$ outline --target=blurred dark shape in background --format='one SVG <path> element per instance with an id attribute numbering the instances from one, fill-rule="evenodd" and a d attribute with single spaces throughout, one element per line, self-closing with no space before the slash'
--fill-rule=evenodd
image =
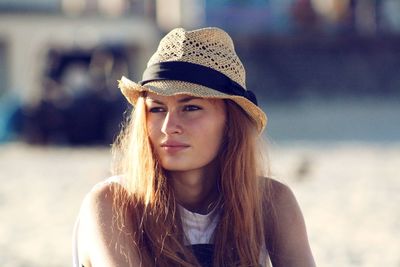
<path id="1" fill-rule="evenodd" d="M 174 27 L 184 27 L 188 29 L 209 26 L 223 27 L 234 38 L 237 51 L 247 69 L 247 87 L 255 91 L 264 105 L 279 103 L 291 103 L 311 99 L 326 101 L 341 99 L 400 99 L 400 75 L 400 1 L 396 0 L 173 0 L 58 0 L 24 1 L 0 0 L 0 141 L 20 139 L 37 144 L 63 144 L 67 145 L 110 144 L 118 131 L 124 112 L 129 106 L 117 89 L 117 80 L 123 75 L 139 80 L 148 58 L 161 36 Z M 28 68 L 26 78 L 15 73 L 25 65 L 17 50 L 27 38 L 14 38 L 12 29 L 21 18 L 33 22 L 38 20 L 49 21 L 48 29 L 54 18 L 62 20 L 59 25 L 68 25 L 76 21 L 81 21 L 75 29 L 60 28 L 59 32 L 64 34 L 74 41 L 64 44 L 49 45 L 51 40 L 33 43 L 44 48 L 43 61 L 38 54 L 25 59 L 30 64 L 38 58 L 37 75 L 32 75 L 36 70 Z M 106 24 L 92 23 L 96 19 L 109 24 L 116 23 L 114 28 L 105 32 L 106 38 L 98 38 L 99 30 Z M 123 21 L 132 17 L 138 22 L 129 24 Z M 133 29 L 123 31 L 119 25 L 127 25 Z M 153 36 L 149 40 L 134 44 L 146 36 Z M 38 81 L 40 89 L 36 90 L 33 83 Z M 130 36 L 131 40 L 126 40 L 120 36 Z M 37 100 L 32 100 L 31 95 L 35 95 Z M 25 52 L 30 55 L 38 52 Z"/>
<path id="2" fill-rule="evenodd" d="M 100 47 L 90 50 L 74 50 L 53 49 L 48 52 L 42 85 L 43 91 L 39 102 L 33 106 L 24 107 L 17 111 L 18 121 L 18 130 L 21 138 L 29 143 L 40 144 L 67 144 L 78 145 L 111 144 L 119 128 L 123 114 L 128 106 L 122 95 L 115 88 L 116 82 L 120 77 L 121 73 L 128 73 L 127 53 L 124 47 L 115 46 L 113 47 Z"/>

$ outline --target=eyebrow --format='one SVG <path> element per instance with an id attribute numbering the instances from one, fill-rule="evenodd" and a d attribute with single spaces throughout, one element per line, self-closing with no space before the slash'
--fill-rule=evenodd
<path id="1" fill-rule="evenodd" d="M 186 103 L 192 100 L 197 99 L 203 99 L 199 97 L 189 96 L 178 100 L 179 103 Z M 149 100 L 153 102 L 161 105 L 166 105 L 161 101 L 156 99 L 150 98 L 148 98 Z"/>
<path id="2" fill-rule="evenodd" d="M 188 96 L 190 97 L 186 97 L 178 100 L 179 103 L 185 103 L 195 99 L 201 99 L 200 97 Z"/>
<path id="3" fill-rule="evenodd" d="M 158 100 L 150 98 L 146 98 L 152 102 L 162 105 L 164 105 L 164 103 Z"/>

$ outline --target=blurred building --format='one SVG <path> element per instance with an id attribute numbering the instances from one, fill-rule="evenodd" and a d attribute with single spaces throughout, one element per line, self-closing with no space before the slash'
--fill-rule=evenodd
<path id="1" fill-rule="evenodd" d="M 0 0 L 0 93 L 10 89 L 19 96 L 23 102 L 37 100 L 42 83 L 41 78 L 44 67 L 47 51 L 54 48 L 61 49 L 93 49 L 97 46 L 112 45 L 122 45 L 130 48 L 129 57 L 129 69 L 134 78 L 140 73 L 148 57 L 153 50 L 161 31 L 167 31 L 175 27 L 181 26 L 189 29 L 204 26 L 220 26 L 233 35 L 263 37 L 268 38 L 275 36 L 300 36 L 336 34 L 352 34 L 362 36 L 376 36 L 380 34 L 398 34 L 400 30 L 400 2 L 396 0 L 227 0 L 77 0 Z"/>
<path id="2" fill-rule="evenodd" d="M 148 58 L 152 53 L 159 38 L 159 32 L 153 18 L 147 16 L 145 1 L 112 0 L 114 1 L 90 0 L 85 1 L 63 0 L 54 1 L 46 0 L 0 0 L 0 140 L 10 138 L 9 132 L 22 132 L 28 140 L 37 143 L 108 143 L 112 141 L 126 105 L 121 104 L 117 87 L 117 80 L 123 75 L 139 79 Z M 102 111 L 108 107 L 108 113 Z"/>
<path id="3" fill-rule="evenodd" d="M 398 34 L 400 30 L 399 16 L 400 4 L 399 0 L 171 0 L 167 1 L 153 0 L 154 12 L 159 27 L 165 31 L 178 26 L 193 28 L 201 26 L 219 26 L 231 32 L 249 35 L 281 35 L 285 36 L 297 34 L 303 34 L 307 31 L 312 32 L 332 34 L 341 34 L 349 32 L 360 35 L 391 34 Z"/>
<path id="4" fill-rule="evenodd" d="M 143 7 L 136 12 L 130 12 L 134 8 L 128 8 L 128 4 L 121 0 L 109 1 L 51 1 L 47 0 L 35 1 L 12 1 L 0 0 L 0 62 L 1 91 L 9 90 L 21 97 L 23 102 L 37 101 L 42 87 L 42 78 L 48 51 L 52 49 L 63 50 L 91 50 L 101 46 L 123 46 L 128 50 L 127 54 L 130 71 L 135 74 L 141 70 L 146 60 L 153 49 L 155 43 L 159 36 L 158 31 L 152 20 L 144 18 Z"/>
<path id="5" fill-rule="evenodd" d="M 400 1 L 395 0 L 59 0 L 0 0 L 0 140 L 7 139 L 9 124 L 17 131 L 28 132 L 33 141 L 45 143 L 84 143 L 94 138 L 95 142 L 106 143 L 110 141 L 121 118 L 111 116 L 105 124 L 100 118 L 105 116 L 99 107 L 107 108 L 117 114 L 126 107 L 119 102 L 116 80 L 124 74 L 138 81 L 148 59 L 154 50 L 161 35 L 175 27 L 183 27 L 187 29 L 209 26 L 221 27 L 234 37 L 237 51 L 245 63 L 248 75 L 248 87 L 257 92 L 262 101 L 282 101 L 314 97 L 330 98 L 338 95 L 357 96 L 399 96 L 400 79 L 396 71 L 400 66 Z M 89 116 L 76 119 L 80 111 Z M 22 118 L 27 118 L 31 123 L 22 123 Z M 80 132 L 88 133 L 86 137 L 78 136 Z M 93 123 L 85 126 L 85 120 Z M 102 135 L 93 138 L 100 131 Z"/>

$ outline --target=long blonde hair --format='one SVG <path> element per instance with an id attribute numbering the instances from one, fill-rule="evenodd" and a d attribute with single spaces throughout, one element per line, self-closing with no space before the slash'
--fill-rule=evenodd
<path id="1" fill-rule="evenodd" d="M 145 96 L 140 96 L 130 117 L 113 146 L 114 162 L 114 171 L 117 175 L 123 173 L 126 192 L 120 192 L 114 200 L 115 214 L 125 220 L 132 220 L 134 225 L 134 241 L 140 255 L 143 266 L 200 266 L 189 247 L 184 246 L 185 237 L 182 228 L 179 212 L 177 208 L 173 190 L 151 147 L 146 125 L 146 117 Z M 267 184 L 260 177 L 265 175 L 265 168 L 261 160 L 263 154 L 258 145 L 259 136 L 256 130 L 255 124 L 237 104 L 230 100 L 225 100 L 226 104 L 227 121 L 225 135 L 219 156 L 220 162 L 220 178 L 217 182 L 221 197 L 221 212 L 220 219 L 214 234 L 214 266 L 258 266 L 260 253 L 265 240 L 263 196 Z M 130 218 L 123 218 L 127 214 L 132 214 Z M 126 214 L 127 209 L 132 212 Z"/>

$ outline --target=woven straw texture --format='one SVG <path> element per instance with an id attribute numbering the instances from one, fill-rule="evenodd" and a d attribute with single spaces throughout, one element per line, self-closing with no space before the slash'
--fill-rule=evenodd
<path id="1" fill-rule="evenodd" d="M 188 62 L 205 66 L 221 72 L 246 89 L 245 70 L 242 63 L 235 52 L 232 40 L 227 33 L 218 28 L 207 28 L 191 31 L 186 31 L 181 28 L 173 30 L 169 33 L 161 40 L 157 50 L 150 59 L 147 66 L 162 62 L 175 61 Z M 130 80 L 123 76 L 119 82 L 119 86 L 122 92 L 130 103 L 134 105 L 141 91 L 149 91 L 161 95 L 167 95 L 186 94 L 200 97 L 213 98 L 231 99 L 241 106 L 256 123 L 259 133 L 265 128 L 267 122 L 267 118 L 264 112 L 250 101 L 243 97 L 225 94 L 207 87 L 187 82 L 179 81 L 155 81 L 147 83 L 143 86 Z"/>
<path id="2" fill-rule="evenodd" d="M 202 65 L 217 70 L 225 75 L 245 88 L 245 70 L 242 63 L 235 53 L 234 46 L 232 40 L 227 33 L 221 30 L 214 28 L 203 29 L 187 32 L 183 28 L 179 28 L 172 31 L 161 40 L 157 51 L 150 59 L 147 66 L 150 66 L 156 63 L 170 61 L 183 61 Z"/>

